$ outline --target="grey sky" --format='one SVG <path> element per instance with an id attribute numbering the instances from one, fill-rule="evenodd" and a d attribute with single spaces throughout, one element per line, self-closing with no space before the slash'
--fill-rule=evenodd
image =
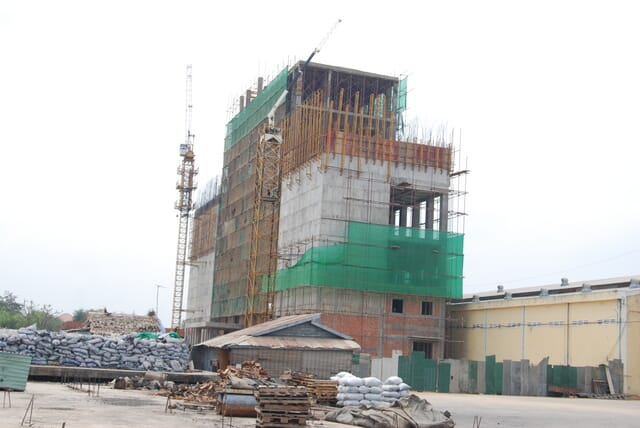
<path id="1" fill-rule="evenodd" d="M 315 7 L 311 2 L 9 1 L 0 4 L 0 141 L 4 154 L 0 177 L 3 200 L 0 216 L 0 288 L 62 311 L 106 306 L 109 310 L 142 313 L 155 306 L 156 284 L 160 284 L 160 314 L 168 325 L 178 226 L 174 208 L 178 147 L 184 138 L 185 66 L 193 63 L 193 119 L 200 184 L 221 171 L 224 132 L 230 106 L 258 75 L 271 76 L 295 58 L 306 58 L 338 17 L 344 20 L 315 59 L 319 62 L 393 75 L 409 74 L 409 116 L 424 126 L 444 124 L 462 131 L 462 148 L 472 170 L 468 185 L 465 262 L 465 291 L 558 282 L 563 275 L 575 281 L 639 273 L 640 246 L 638 181 L 640 73 L 637 46 L 640 35 L 633 2 L 611 1 L 360 2 L 326 1 Z"/>

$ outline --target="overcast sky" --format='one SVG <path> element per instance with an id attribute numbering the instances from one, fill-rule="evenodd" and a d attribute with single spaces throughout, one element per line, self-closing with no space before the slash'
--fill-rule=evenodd
<path id="1" fill-rule="evenodd" d="M 409 78 L 408 117 L 424 126 L 446 125 L 462 132 L 462 148 L 469 167 L 465 253 L 465 292 L 558 283 L 562 276 L 574 281 L 640 274 L 640 199 L 638 195 L 640 64 L 638 49 L 640 33 L 634 2 L 608 1 L 440 1 L 339 1 L 307 2 L 255 1 L 3 1 L 0 5 L 0 143 L 2 147 L 0 233 L 0 289 L 68 313 L 82 307 L 141 314 L 154 307 L 158 290 L 161 319 L 169 325 L 177 242 L 176 189 L 179 144 L 184 141 L 185 65 L 193 64 L 193 126 L 200 185 L 221 171 L 225 128 L 233 101 L 259 76 L 274 76 L 287 62 L 307 57 L 339 17 L 343 21 L 314 60 L 324 63 Z"/>

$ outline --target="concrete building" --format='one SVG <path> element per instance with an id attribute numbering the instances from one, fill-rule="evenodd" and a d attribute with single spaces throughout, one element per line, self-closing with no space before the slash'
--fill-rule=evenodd
<path id="1" fill-rule="evenodd" d="M 187 309 L 186 322 L 189 337 L 192 343 L 198 343 L 208 340 L 216 335 L 217 329 L 212 328 L 211 319 L 213 288 L 213 281 L 215 262 L 215 244 L 218 210 L 221 195 L 218 180 L 212 180 L 205 187 L 205 191 L 201 193 L 196 207 L 192 229 L 192 235 L 190 251 L 190 265 L 187 298 Z"/>
<path id="2" fill-rule="evenodd" d="M 497 361 L 512 360 L 528 360 L 535 363 L 549 356 L 549 364 L 579 367 L 606 365 L 613 360 L 619 360 L 623 363 L 624 394 L 640 394 L 640 285 L 637 276 L 571 283 L 563 279 L 561 283 L 540 287 L 506 289 L 500 286 L 496 291 L 467 296 L 448 305 L 450 322 L 449 331 L 451 340 L 447 353 L 450 358 L 484 361 L 486 356 L 495 355 Z"/>
<path id="3" fill-rule="evenodd" d="M 403 127 L 407 91 L 405 79 L 314 63 L 309 64 L 275 115 L 276 125 L 282 129 L 278 182 L 261 196 L 276 201 L 260 218 L 256 217 L 257 184 L 265 170 L 257 160 L 258 146 L 267 114 L 297 72 L 302 63 L 285 69 L 265 86 L 263 78 L 240 98 L 240 112 L 228 123 L 221 188 L 207 209 L 196 212 L 185 332 L 193 343 L 242 328 L 249 304 L 266 307 L 261 295 L 255 302 L 248 292 L 252 254 L 257 254 L 256 268 L 263 285 L 276 278 L 268 308 L 276 316 L 319 312 L 324 325 L 344 332 L 362 345 L 362 351 L 378 358 L 419 350 L 434 358 L 444 357 L 445 315 L 445 299 L 462 297 L 463 235 L 454 228 L 461 192 L 454 191 L 453 183 L 463 175 L 456 171 L 451 136 L 443 134 L 418 136 L 419 131 Z M 196 249 L 203 233 L 208 234 L 205 252 Z M 198 227 L 215 218 L 215 226 Z"/>

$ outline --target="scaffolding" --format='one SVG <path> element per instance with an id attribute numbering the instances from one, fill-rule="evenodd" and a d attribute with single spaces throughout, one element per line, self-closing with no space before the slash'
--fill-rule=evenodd
<path id="1" fill-rule="evenodd" d="M 283 143 L 279 146 L 280 172 L 264 171 L 264 153 L 260 146 L 264 121 L 268 110 L 292 77 L 287 67 L 263 88 L 241 100 L 241 111 L 228 123 L 216 231 L 214 289 L 211 317 L 222 323 L 241 325 L 248 305 L 268 308 L 273 299 L 268 292 L 277 270 L 276 289 L 282 291 L 293 287 L 313 285 L 385 292 L 393 289 L 403 293 L 455 297 L 461 294 L 463 255 L 463 233 L 459 233 L 458 220 L 465 206 L 452 208 L 453 197 L 464 196 L 466 189 L 450 190 L 449 179 L 462 174 L 457 168 L 452 138 L 441 133 L 418 138 L 405 131 L 402 113 L 406 107 L 406 81 L 393 77 L 311 63 L 276 114 L 276 124 L 282 129 Z M 310 234 L 300 237 L 307 242 L 296 247 L 295 243 L 252 240 L 251 235 L 261 236 L 283 222 L 282 213 L 268 201 L 268 188 L 290 189 L 319 175 L 338 175 L 349 186 L 359 180 L 369 180 L 372 186 L 383 182 L 391 192 L 390 197 L 382 199 L 353 192 L 343 198 L 344 212 L 340 214 L 345 234 L 339 238 Z M 250 302 L 246 293 L 250 272 L 259 272 L 257 287 L 263 290 Z M 439 186 L 432 186 L 397 177 L 413 175 L 432 176 Z M 366 205 L 371 213 L 362 219 L 351 217 L 351 206 Z M 280 182 L 263 188 L 265 172 L 270 177 L 280 176 Z M 372 167 L 376 172 L 376 178 L 371 177 Z"/>

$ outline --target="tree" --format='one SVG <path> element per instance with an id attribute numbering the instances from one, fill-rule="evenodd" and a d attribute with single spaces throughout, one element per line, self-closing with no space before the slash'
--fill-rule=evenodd
<path id="1" fill-rule="evenodd" d="M 54 330 L 58 331 L 63 323 L 57 318 L 57 313 L 50 305 L 37 306 L 32 302 L 21 304 L 17 302 L 17 296 L 10 292 L 6 291 L 4 295 L 0 297 L 0 328 L 17 329 L 35 324 L 38 329 Z"/>
<path id="2" fill-rule="evenodd" d="M 82 322 L 86 321 L 87 320 L 87 316 L 89 311 L 79 308 L 81 309 L 76 309 L 73 313 L 73 321 Z"/>
<path id="3" fill-rule="evenodd" d="M 0 311 L 4 312 L 13 313 L 20 313 L 24 306 L 16 301 L 17 297 L 12 293 L 8 291 L 5 291 L 4 295 L 0 297 Z"/>
<path id="4" fill-rule="evenodd" d="M 62 325 L 62 321 L 57 318 L 57 312 L 49 305 L 45 305 L 38 307 L 31 301 L 25 310 L 26 326 L 36 324 L 36 328 L 40 330 L 59 331 Z"/>

